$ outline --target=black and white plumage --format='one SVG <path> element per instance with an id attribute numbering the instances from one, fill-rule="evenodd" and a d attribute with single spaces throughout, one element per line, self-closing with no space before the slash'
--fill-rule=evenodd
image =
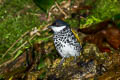
<path id="1" fill-rule="evenodd" d="M 51 28 L 53 30 L 54 34 L 53 38 L 54 40 L 54 44 L 56 48 L 56 49 L 58 52 L 62 57 L 62 59 L 60 63 L 61 65 L 64 61 L 64 58 L 71 57 L 69 56 L 74 56 L 76 60 L 76 56 L 79 56 L 80 54 L 81 48 L 82 48 L 80 44 L 71 30 L 71 29 L 67 23 L 61 20 L 57 20 L 50 26 L 48 27 Z"/>

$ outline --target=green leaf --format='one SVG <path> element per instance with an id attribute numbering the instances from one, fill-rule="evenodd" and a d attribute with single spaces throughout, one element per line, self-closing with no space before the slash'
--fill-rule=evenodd
<path id="1" fill-rule="evenodd" d="M 23 53 L 22 49 L 21 51 L 20 49 L 15 56 L 14 59 L 18 58 L 17 57 Z"/>
<path id="2" fill-rule="evenodd" d="M 39 70 L 44 67 L 45 67 L 45 64 L 43 59 L 41 57 L 40 62 L 40 64 L 38 66 L 38 70 Z"/>
<path id="3" fill-rule="evenodd" d="M 54 0 L 33 0 L 34 2 L 39 8 L 45 12 L 47 12 L 48 9 L 54 4 Z"/>
<path id="4" fill-rule="evenodd" d="M 116 14 L 113 18 L 115 20 L 120 20 L 120 14 Z"/>

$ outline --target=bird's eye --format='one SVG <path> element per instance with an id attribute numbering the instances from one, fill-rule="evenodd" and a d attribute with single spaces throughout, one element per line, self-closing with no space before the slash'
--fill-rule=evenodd
<path id="1" fill-rule="evenodd" d="M 55 26 L 59 26 L 59 24 L 58 23 L 54 23 L 51 25 Z"/>
<path id="2" fill-rule="evenodd" d="M 59 26 L 58 22 L 57 24 L 56 22 L 56 26 Z"/>

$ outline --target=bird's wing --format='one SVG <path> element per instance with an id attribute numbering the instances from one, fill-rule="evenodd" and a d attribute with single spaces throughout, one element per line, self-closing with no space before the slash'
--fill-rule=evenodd
<path id="1" fill-rule="evenodd" d="M 76 30 L 71 29 L 71 30 L 80 44 L 81 44 L 81 41 L 78 35 L 75 31 Z"/>

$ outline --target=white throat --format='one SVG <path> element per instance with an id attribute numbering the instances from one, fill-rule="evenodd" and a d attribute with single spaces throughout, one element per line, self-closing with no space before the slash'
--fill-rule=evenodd
<path id="1" fill-rule="evenodd" d="M 55 32 L 59 32 L 65 28 L 66 28 L 66 26 L 56 27 L 57 26 L 52 26 L 52 30 Z"/>

